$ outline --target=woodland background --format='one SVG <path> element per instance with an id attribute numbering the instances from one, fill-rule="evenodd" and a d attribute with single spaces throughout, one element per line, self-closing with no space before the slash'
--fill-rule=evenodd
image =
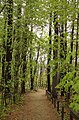
<path id="1" fill-rule="evenodd" d="M 38 89 L 38 87 L 47 88 L 48 92 L 52 92 L 53 97 L 56 98 L 57 96 L 57 91 L 55 90 L 59 89 L 59 94 L 64 95 L 62 94 L 67 93 L 66 96 L 71 102 L 70 106 L 76 111 L 78 111 L 79 109 L 79 1 L 77 0 L 25 0 L 0 0 L 0 114 L 1 116 L 6 106 L 9 104 L 17 103 L 20 100 L 21 94 L 25 93 L 25 91 L 29 90 Z"/>

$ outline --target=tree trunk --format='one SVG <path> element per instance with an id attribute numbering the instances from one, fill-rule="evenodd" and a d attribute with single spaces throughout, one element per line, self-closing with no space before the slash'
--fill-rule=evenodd
<path id="1" fill-rule="evenodd" d="M 51 38 L 51 34 L 52 22 L 51 17 L 52 19 L 52 13 L 50 13 L 50 17 L 49 26 L 49 44 L 48 48 L 49 46 L 48 55 L 47 68 L 47 88 L 49 92 L 51 92 L 51 88 L 50 81 L 51 80 L 50 78 L 51 66 L 50 68 L 51 55 L 51 50 L 52 52 L 51 45 L 52 45 Z"/>
<path id="2" fill-rule="evenodd" d="M 20 23 L 21 17 L 21 4 L 19 4 L 21 3 L 17 4 L 17 20 L 14 27 L 15 27 L 14 30 L 15 28 L 14 35 L 15 36 L 14 40 L 15 38 L 14 43 L 15 41 L 14 48 L 14 56 L 13 56 L 15 60 L 14 61 L 14 94 L 13 99 L 15 104 L 17 98 L 19 86 L 19 68 L 21 63 L 20 62 L 20 48 L 21 34 L 21 30 L 20 32 L 21 26 L 21 21 Z M 15 53 L 15 51 L 16 51 L 16 52 Z"/>
<path id="3" fill-rule="evenodd" d="M 55 72 L 56 70 L 56 72 L 53 76 L 52 87 L 52 94 L 55 99 L 57 96 L 56 88 L 55 88 L 58 83 L 59 83 L 58 70 L 57 72 L 58 67 L 58 61 L 57 63 L 58 55 L 58 23 L 57 19 L 58 21 L 58 16 L 56 12 L 54 14 L 54 37 L 53 50 L 53 61 L 56 61 L 56 63 L 55 63 L 53 71 Z"/>
<path id="4" fill-rule="evenodd" d="M 7 39 L 6 52 L 6 63 L 7 61 L 6 70 L 6 75 L 5 84 L 6 86 L 5 91 L 5 95 L 4 93 L 5 97 L 5 107 L 7 105 L 6 100 L 7 94 L 11 93 L 10 92 L 10 88 L 9 85 L 10 87 L 9 83 L 11 83 L 11 67 L 12 53 L 12 45 L 11 47 L 12 43 L 12 39 L 13 25 L 13 0 L 8 0 L 7 3 Z"/>
<path id="5" fill-rule="evenodd" d="M 34 86 L 34 81 L 33 72 L 32 59 L 33 61 L 32 52 L 32 48 L 30 48 L 30 74 L 31 84 L 31 88 L 29 89 L 33 90 Z M 32 41 L 33 37 L 32 39 L 33 26 L 31 24 L 31 32 L 30 43 L 31 47 L 32 45 Z"/>
<path id="6" fill-rule="evenodd" d="M 75 70 L 77 70 L 77 65 L 78 53 L 78 45 L 79 33 L 79 14 L 78 12 L 77 23 L 77 30 L 76 43 L 76 50 L 75 63 Z M 76 72 L 75 75 L 76 77 Z"/>

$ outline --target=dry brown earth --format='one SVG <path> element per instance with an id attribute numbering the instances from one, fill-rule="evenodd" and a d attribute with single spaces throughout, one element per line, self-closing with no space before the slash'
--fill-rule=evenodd
<path id="1" fill-rule="evenodd" d="M 39 89 L 37 92 L 33 91 L 28 94 L 26 94 L 25 99 L 23 105 L 16 109 L 16 107 L 13 113 L 12 111 L 6 119 L 7 120 L 59 120 L 59 119 L 58 115 L 56 111 L 53 107 L 52 103 L 48 100 L 45 94 L 45 90 L 43 90 Z"/>

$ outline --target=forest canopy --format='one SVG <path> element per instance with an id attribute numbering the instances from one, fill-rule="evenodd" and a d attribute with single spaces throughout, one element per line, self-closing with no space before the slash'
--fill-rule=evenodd
<path id="1" fill-rule="evenodd" d="M 79 110 L 79 67 L 78 69 L 79 63 L 79 9 L 79 1 L 77 0 L 25 0 L 0 0 L 0 105 L 2 109 L 9 104 L 16 103 L 20 98 L 21 94 L 22 94 L 29 89 L 31 90 L 36 89 L 39 87 L 47 88 L 48 92 L 52 92 L 52 95 L 55 99 L 57 96 L 57 89 L 61 95 L 66 95 L 67 99 L 71 99 L 70 107 L 72 107 L 75 111 Z"/>

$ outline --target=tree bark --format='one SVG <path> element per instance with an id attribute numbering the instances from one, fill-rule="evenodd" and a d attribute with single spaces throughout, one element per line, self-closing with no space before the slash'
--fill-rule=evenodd
<path id="1" fill-rule="evenodd" d="M 6 69 L 6 73 L 5 86 L 6 84 L 4 96 L 5 96 L 5 107 L 7 105 L 6 100 L 7 93 L 8 95 L 10 93 L 10 89 L 9 85 L 10 87 L 9 83 L 11 83 L 11 67 L 12 53 L 12 45 L 11 47 L 12 43 L 12 39 L 13 25 L 13 0 L 8 0 L 7 3 L 7 38 L 6 51 L 6 64 L 7 62 Z"/>
<path id="2" fill-rule="evenodd" d="M 53 60 L 57 62 L 55 63 L 53 71 L 57 71 L 56 72 L 53 76 L 52 87 L 52 94 L 55 99 L 57 96 L 56 88 L 55 88 L 58 83 L 59 83 L 58 70 L 57 72 L 58 66 L 58 61 L 57 63 L 58 55 L 58 21 L 57 23 L 58 16 L 56 12 L 54 12 L 54 37 L 53 50 Z"/>
<path id="3" fill-rule="evenodd" d="M 48 55 L 47 68 L 47 88 L 49 92 L 51 92 L 51 88 L 50 81 L 51 80 L 50 77 L 51 68 L 50 65 L 51 57 L 51 53 L 52 49 L 51 48 L 52 44 L 51 40 L 51 36 L 52 32 L 51 34 L 52 23 L 52 19 L 51 21 L 52 17 L 52 11 L 50 14 L 49 29 L 49 46 L 47 47 L 49 47 L 48 51 Z"/>

